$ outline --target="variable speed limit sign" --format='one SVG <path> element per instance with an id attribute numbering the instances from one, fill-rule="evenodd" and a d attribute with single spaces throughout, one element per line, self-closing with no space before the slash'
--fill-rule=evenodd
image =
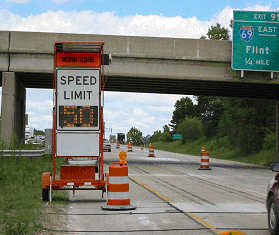
<path id="1" fill-rule="evenodd" d="M 56 79 L 57 103 L 57 130 L 66 131 L 96 131 L 100 129 L 99 124 L 99 116 L 100 94 L 100 69 L 57 69 Z"/>
<path id="2" fill-rule="evenodd" d="M 56 70 L 56 114 L 57 120 L 56 124 L 57 134 L 57 156 L 99 156 L 100 152 L 100 82 L 100 69 L 64 69 L 60 68 Z"/>

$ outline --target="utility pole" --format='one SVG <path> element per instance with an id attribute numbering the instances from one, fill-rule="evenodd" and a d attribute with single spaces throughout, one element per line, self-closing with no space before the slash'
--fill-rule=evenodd
<path id="1" fill-rule="evenodd" d="M 106 128 L 104 129 L 111 132 L 111 135 L 110 135 L 112 138 L 112 128 Z M 110 139 L 109 140 L 110 142 Z"/>

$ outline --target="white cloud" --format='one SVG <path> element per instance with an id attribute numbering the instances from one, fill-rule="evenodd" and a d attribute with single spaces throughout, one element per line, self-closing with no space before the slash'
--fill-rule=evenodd
<path id="1" fill-rule="evenodd" d="M 256 11 L 270 11 L 273 10 L 269 7 L 271 7 L 271 4 L 265 6 L 257 4 L 252 5 L 250 4 L 251 5 L 243 10 Z"/>
<path id="2" fill-rule="evenodd" d="M 156 123 L 156 118 L 154 117 L 148 117 L 141 119 L 141 123 L 142 122 L 146 124 L 150 124 L 151 125 Z"/>
<path id="3" fill-rule="evenodd" d="M 233 10 L 229 5 L 217 13 L 208 21 L 199 21 L 196 17 L 182 18 L 181 16 L 169 17 L 162 15 L 144 15 L 126 16 L 122 17 L 118 16 L 113 12 L 98 13 L 90 10 L 80 11 L 72 11 L 66 12 L 61 10 L 55 11 L 48 11 L 45 13 L 24 17 L 13 14 L 9 11 L 4 9 L 0 9 L 0 30 L 21 30 L 26 31 L 49 32 L 79 33 L 98 34 L 127 35 L 165 37 L 184 38 L 200 38 L 201 36 L 206 34 L 211 25 L 215 25 L 218 21 L 224 28 L 229 28 L 230 21 L 233 17 Z M 271 5 L 263 6 L 256 4 L 257 5 L 252 5 L 242 10 L 256 10 L 267 11 L 271 10 Z M 9 0 L 9 1 L 25 3 L 29 0 Z M 58 4 L 68 1 L 69 0 L 52 0 Z"/>
<path id="4" fill-rule="evenodd" d="M 170 106 L 148 106 L 147 109 L 152 111 L 161 112 L 173 112 L 174 110 L 174 105 Z"/>
<path id="5" fill-rule="evenodd" d="M 128 104 L 132 104 L 138 106 L 144 105 L 144 106 L 148 105 L 149 106 L 158 106 L 159 103 L 160 105 L 161 106 L 173 106 L 173 102 L 186 96 L 181 95 L 163 94 L 158 94 L 138 93 L 134 93 L 114 92 L 105 92 L 105 106 L 107 102 L 112 103 L 122 102 Z M 193 98 L 193 96 L 189 96 L 187 97 Z"/>
<path id="6" fill-rule="evenodd" d="M 99 34 L 127 35 L 148 36 L 170 37 L 189 38 L 198 38 L 207 32 L 210 22 L 205 22 L 199 21 L 196 17 L 188 18 L 182 18 L 181 16 L 171 17 L 152 15 L 144 16 L 140 15 L 120 17 L 113 12 L 97 13 L 93 11 L 75 11 L 67 12 L 59 10 L 55 12 L 51 11 L 36 15 L 31 15 L 25 18 L 14 14 L 6 10 L 0 10 L 0 29 L 5 30 L 25 31 L 48 32 L 80 33 Z M 57 0 L 56 3 L 61 3 L 65 0 Z"/>
<path id="7" fill-rule="evenodd" d="M 60 4 L 66 2 L 71 2 L 68 0 L 51 0 L 57 4 Z"/>
<path id="8" fill-rule="evenodd" d="M 126 125 L 127 123 L 130 130 L 131 127 L 135 127 L 141 131 L 144 129 L 150 129 L 150 125 L 147 125 L 145 124 L 146 122 L 138 120 L 133 117 L 129 118 L 131 119 L 128 119 Z"/>
<path id="9" fill-rule="evenodd" d="M 147 116 L 147 115 L 144 110 L 137 108 L 135 108 L 134 111 L 134 116 L 140 117 Z"/>
<path id="10" fill-rule="evenodd" d="M 29 115 L 28 118 L 28 125 L 29 127 L 33 127 L 39 130 L 52 129 L 52 122 L 53 118 L 52 115 L 40 115 L 36 114 L 35 116 L 32 112 L 32 115 Z M 30 113 L 29 111 L 28 114 Z"/>
<path id="11" fill-rule="evenodd" d="M 123 109 L 107 108 L 105 106 L 104 111 L 104 115 L 105 121 L 110 120 L 114 120 L 118 118 L 125 119 L 125 117 L 130 116 L 132 114 L 131 110 L 127 108 Z"/>
<path id="12" fill-rule="evenodd" d="M 18 3 L 27 3 L 31 0 L 6 0 L 7 2 Z"/>
<path id="13" fill-rule="evenodd" d="M 52 122 L 53 118 L 52 115 L 32 115 L 31 117 L 30 115 L 29 121 L 34 122 L 43 122 L 41 123 L 46 122 Z"/>
<path id="14" fill-rule="evenodd" d="M 30 108 L 35 108 L 39 110 L 52 110 L 53 105 L 53 101 L 51 100 L 39 101 L 27 99 L 26 104 L 29 108 L 32 107 Z"/>

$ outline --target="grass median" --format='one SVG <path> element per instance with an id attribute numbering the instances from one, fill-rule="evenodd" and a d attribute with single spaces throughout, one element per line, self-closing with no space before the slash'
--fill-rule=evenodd
<path id="1" fill-rule="evenodd" d="M 0 156 L 0 234 L 38 234 L 43 230 L 48 231 L 48 228 L 44 227 L 40 222 L 43 208 L 46 203 L 42 201 L 42 172 L 48 172 L 52 173 L 52 156 L 48 155 L 45 155 L 36 159 L 27 157 L 4 157 Z M 55 204 L 61 203 L 66 204 L 69 202 L 68 195 L 68 191 L 63 191 L 55 190 L 52 196 Z M 56 159 L 56 172 L 58 172 L 61 165 L 65 164 L 65 159 Z"/>
<path id="2" fill-rule="evenodd" d="M 254 154 L 248 155 L 239 154 L 239 151 L 236 149 L 232 149 L 228 148 L 225 144 L 222 144 L 222 141 L 217 139 L 206 140 L 206 138 L 201 138 L 201 139 L 183 144 L 181 140 L 177 140 L 170 142 L 158 142 L 152 143 L 155 149 L 167 151 L 172 152 L 192 155 L 201 156 L 201 150 L 203 145 L 210 154 L 210 158 L 214 158 L 234 161 L 252 164 L 262 166 L 270 166 L 276 159 L 275 149 L 263 150 L 260 152 Z"/>

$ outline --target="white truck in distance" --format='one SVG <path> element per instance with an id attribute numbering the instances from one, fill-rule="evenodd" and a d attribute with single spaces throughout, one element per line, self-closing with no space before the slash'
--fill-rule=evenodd
<path id="1" fill-rule="evenodd" d="M 34 137 L 34 128 L 30 127 L 26 127 L 25 130 L 25 140 L 26 140 L 30 139 Z"/>

